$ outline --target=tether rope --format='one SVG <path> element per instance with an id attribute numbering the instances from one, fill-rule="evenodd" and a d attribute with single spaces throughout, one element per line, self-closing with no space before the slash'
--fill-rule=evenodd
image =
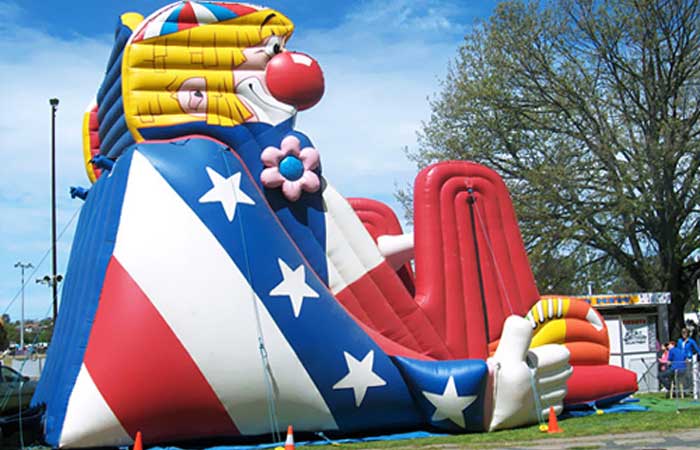
<path id="1" fill-rule="evenodd" d="M 44 254 L 34 269 L 26 278 L 20 289 L 8 304 L 3 312 L 3 316 L 6 313 L 16 300 L 20 297 L 22 290 L 26 287 L 29 282 L 39 269 L 46 259 L 51 252 L 52 248 L 50 247 Z M 75 218 L 82 208 L 82 204 L 81 206 L 77 208 L 67 223 L 57 237 L 58 242 L 67 230 Z"/>
<path id="2" fill-rule="evenodd" d="M 476 215 L 484 236 L 486 241 L 488 250 L 492 260 L 496 273 L 500 288 L 505 298 L 509 308 L 511 314 L 514 314 L 514 310 L 511 303 L 503 278 L 502 274 L 498 265 L 496 259 L 495 253 L 489 236 L 486 229 L 485 224 L 482 217 L 478 207 L 475 207 Z"/>
<path id="3" fill-rule="evenodd" d="M 25 281 L 18 292 L 4 310 L 3 315 L 5 314 L 21 294 L 22 291 L 35 274 L 43 264 L 53 248 L 50 247 L 44 254 L 32 272 L 27 276 Z M 22 390 L 24 383 L 23 379 L 18 384 L 18 406 L 19 410 L 18 417 L 18 430 L 21 450 L 25 448 L 23 432 L 23 418 L 22 413 L 23 409 L 22 400 Z M 82 203 L 75 211 L 57 237 L 57 242 L 61 239 L 81 210 Z M 0 410 L 6 407 L 12 392 L 8 390 L 0 402 Z M 47 317 L 53 308 L 53 300 L 50 301 L 49 306 L 43 317 Z M 20 366 L 19 371 L 22 376 L 24 368 L 27 362 L 27 358 L 25 358 Z M 40 335 L 37 333 L 32 343 L 32 349 L 37 343 Z M 62 295 L 63 284 L 60 288 Z M 55 330 L 55 322 L 53 325 Z"/>
<path id="4" fill-rule="evenodd" d="M 241 220 L 238 221 L 242 243 L 242 247 L 244 255 L 246 274 L 251 287 L 250 292 L 255 315 L 259 351 L 265 380 L 268 415 L 272 435 L 273 443 L 277 443 L 281 442 L 281 436 L 279 430 L 279 423 L 277 415 L 273 387 L 273 376 L 271 367 L 269 363 L 268 353 L 265 344 L 259 309 L 255 291 L 253 287 L 253 280 L 248 253 L 247 242 L 244 228 Z M 222 156 L 229 176 L 231 176 L 232 172 L 225 154 Z M 236 190 L 232 188 L 235 201 L 237 206 L 238 200 Z"/>

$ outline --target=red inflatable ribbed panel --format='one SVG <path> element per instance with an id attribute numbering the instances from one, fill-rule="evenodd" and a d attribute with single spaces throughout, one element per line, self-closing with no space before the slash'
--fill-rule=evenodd
<path id="1" fill-rule="evenodd" d="M 451 161 L 427 167 L 417 175 L 414 195 L 415 237 L 416 299 L 438 330 L 443 330 L 445 342 L 453 355 L 459 358 L 484 358 L 488 356 L 487 343 L 500 337 L 505 318 L 512 314 L 523 316 L 539 297 L 507 188 L 499 176 L 492 170 L 475 163 Z"/>
<path id="2" fill-rule="evenodd" d="M 98 107 L 96 104 L 90 111 L 88 126 L 89 128 L 89 137 L 90 153 L 92 157 L 100 155 L 99 121 L 98 118 Z M 101 176 L 102 172 L 100 168 L 93 165 L 92 169 L 97 179 Z"/>
<path id="3" fill-rule="evenodd" d="M 398 235 L 403 234 L 403 230 L 395 213 L 388 205 L 376 200 L 364 198 L 347 198 L 348 201 L 376 243 L 379 236 L 386 235 Z M 415 291 L 413 271 L 411 266 L 408 262 L 398 270 L 397 273 L 411 295 L 414 295 Z"/>
<path id="4" fill-rule="evenodd" d="M 567 382 L 568 392 L 565 401 L 567 405 L 577 405 L 589 403 L 595 401 L 603 405 L 606 400 L 618 400 L 637 391 L 636 373 L 620 367 L 608 365 L 574 365 L 572 375 Z"/>
<path id="5" fill-rule="evenodd" d="M 396 274 L 387 263 L 383 262 L 364 277 L 336 294 L 336 299 L 358 320 L 397 345 L 393 347 L 381 346 L 390 355 L 408 356 L 408 353 L 394 353 L 398 349 L 407 348 L 416 353 L 440 360 L 453 358 L 438 332 L 405 288 Z"/>

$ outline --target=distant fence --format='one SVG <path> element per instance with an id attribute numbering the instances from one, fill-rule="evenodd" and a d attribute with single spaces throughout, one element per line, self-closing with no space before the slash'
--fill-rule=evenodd
<path id="1" fill-rule="evenodd" d="M 700 367 L 697 360 L 687 361 L 685 369 L 673 371 L 671 369 L 665 374 L 659 371 L 659 363 L 655 360 L 650 361 L 649 358 L 638 358 L 634 360 L 634 364 L 643 364 L 644 369 L 638 377 L 639 392 L 657 392 L 661 391 L 662 385 L 659 378 L 666 376 L 669 380 L 673 380 L 676 388 L 682 385 L 686 396 L 691 396 L 697 400 L 700 393 Z M 630 364 L 634 359 L 630 358 Z"/>

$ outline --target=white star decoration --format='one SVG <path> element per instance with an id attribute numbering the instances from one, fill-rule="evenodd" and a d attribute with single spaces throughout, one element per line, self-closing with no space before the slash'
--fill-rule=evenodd
<path id="1" fill-rule="evenodd" d="M 299 317 L 303 302 L 305 297 L 312 298 L 318 298 L 319 294 L 308 285 L 305 280 L 305 269 L 302 263 L 296 269 L 292 270 L 282 259 L 278 259 L 278 263 L 282 274 L 283 280 L 269 292 L 269 296 L 289 296 L 291 301 L 295 318 Z"/>
<path id="2" fill-rule="evenodd" d="M 436 409 L 431 419 L 433 421 L 438 421 L 448 419 L 463 428 L 466 428 L 463 411 L 474 402 L 477 396 L 459 396 L 456 389 L 454 377 L 450 376 L 443 393 L 439 394 L 432 393 L 425 391 L 422 392 L 429 402 L 434 405 Z"/>
<path id="3" fill-rule="evenodd" d="M 382 386 L 386 385 L 386 381 L 372 371 L 374 355 L 374 351 L 370 350 L 360 362 L 347 352 L 344 352 L 345 359 L 348 367 L 348 374 L 334 385 L 332 389 L 337 389 L 352 388 L 354 392 L 356 407 L 360 406 L 364 398 L 368 388 Z"/>
<path id="4" fill-rule="evenodd" d="M 206 167 L 207 173 L 213 185 L 214 186 L 199 199 L 200 203 L 220 202 L 229 221 L 232 222 L 235 216 L 236 208 L 239 203 L 255 205 L 255 202 L 246 194 L 240 189 L 241 176 L 241 172 L 236 173 L 227 178 L 224 177 L 210 167 Z"/>

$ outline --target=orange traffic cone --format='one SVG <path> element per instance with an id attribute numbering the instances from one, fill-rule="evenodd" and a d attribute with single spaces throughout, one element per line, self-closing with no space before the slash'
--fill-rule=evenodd
<path id="1" fill-rule="evenodd" d="M 142 437 L 142 435 L 140 431 L 137 431 L 133 447 L 133 450 L 143 450 Z"/>
<path id="2" fill-rule="evenodd" d="M 550 434 L 555 433 L 560 433 L 564 431 L 564 430 L 559 427 L 556 414 L 553 407 L 551 406 L 550 405 L 549 414 L 549 418 L 548 431 L 546 431 Z"/>
<path id="3" fill-rule="evenodd" d="M 292 425 L 289 425 L 288 427 L 286 439 L 284 449 L 287 450 L 294 450 L 295 448 L 293 433 L 293 429 Z"/>

